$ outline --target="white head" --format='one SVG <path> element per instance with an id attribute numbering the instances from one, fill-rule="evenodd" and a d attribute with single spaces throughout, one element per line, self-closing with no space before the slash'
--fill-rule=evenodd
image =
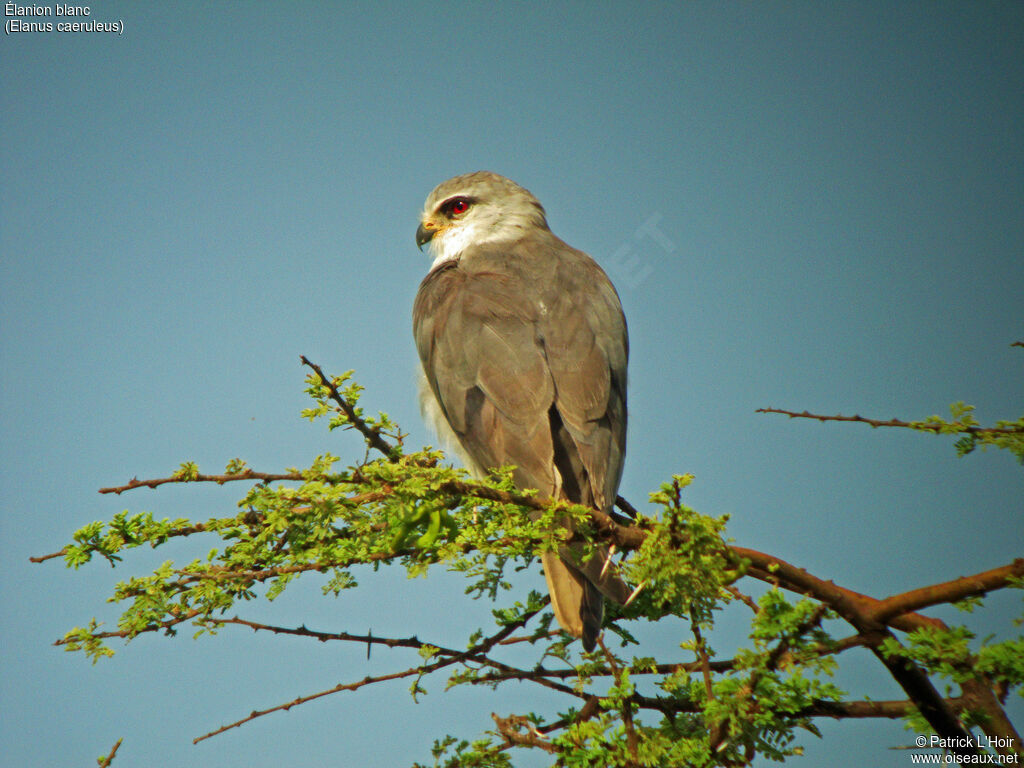
<path id="1" fill-rule="evenodd" d="M 429 243 L 434 267 L 448 261 L 458 259 L 467 246 L 496 241 L 508 241 L 520 238 L 528 231 L 539 227 L 547 230 L 546 214 L 540 203 L 530 192 L 504 177 L 488 171 L 480 171 L 458 176 L 441 183 L 427 196 L 416 237 L 418 247 Z"/>

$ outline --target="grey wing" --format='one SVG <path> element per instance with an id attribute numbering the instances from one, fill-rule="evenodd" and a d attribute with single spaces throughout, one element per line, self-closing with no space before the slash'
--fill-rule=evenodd
<path id="1" fill-rule="evenodd" d="M 576 454 L 573 469 L 580 489 L 577 501 L 608 511 L 615 501 L 624 463 L 627 420 L 626 397 L 626 377 L 628 358 L 628 338 L 625 320 L 618 297 L 604 272 L 585 254 L 569 249 L 573 257 L 560 260 L 558 290 L 552 297 L 552 305 L 542 321 L 544 345 L 556 392 L 555 407 L 569 440 L 562 439 L 568 454 Z"/>
<path id="2" fill-rule="evenodd" d="M 566 252 L 553 254 L 550 242 L 503 260 L 503 269 L 469 271 L 449 264 L 430 273 L 421 286 L 414 309 L 414 332 L 426 379 L 447 421 L 470 460 L 480 469 L 514 464 L 517 487 L 537 489 L 542 497 L 560 497 L 606 509 L 613 503 L 620 478 L 625 445 L 625 402 L 626 330 L 618 300 L 604 273 L 586 256 L 556 241 Z M 606 569 L 607 550 L 581 564 L 577 547 L 569 546 L 542 558 L 553 606 L 560 624 L 591 648 L 600 630 L 603 611 L 601 592 L 622 603 L 630 591 L 611 569 Z M 477 264 L 487 264 L 481 253 Z"/>
<path id="3" fill-rule="evenodd" d="M 495 268 L 471 270 L 448 264 L 430 273 L 421 285 L 414 309 L 414 334 L 426 378 L 449 425 L 472 460 L 481 468 L 515 464 L 517 485 L 606 510 L 614 503 L 623 467 L 626 435 L 626 374 L 628 347 L 626 325 L 616 293 L 606 275 L 589 257 L 552 237 L 546 242 L 521 244 Z M 484 253 L 474 257 L 486 266 Z"/>
<path id="4" fill-rule="evenodd" d="M 628 334 L 619 299 L 605 273 L 587 255 L 561 244 L 565 249 L 559 263 L 558 290 L 549 295 L 550 305 L 541 322 L 543 341 L 556 392 L 552 420 L 554 459 L 562 477 L 565 498 L 607 511 L 614 505 L 624 463 L 627 421 L 626 400 L 626 375 L 628 359 Z M 598 549 L 587 563 L 581 562 L 579 546 L 571 546 L 560 551 L 561 559 L 585 577 L 583 603 L 599 626 L 603 607 L 599 592 L 621 604 L 628 600 L 631 590 L 607 564 L 608 549 Z"/>
<path id="5" fill-rule="evenodd" d="M 466 453 L 479 468 L 485 469 L 514 464 L 517 486 L 537 489 L 544 497 L 559 496 L 559 482 L 551 460 L 552 447 L 547 415 L 554 399 L 554 387 L 547 363 L 535 337 L 536 310 L 532 309 L 522 289 L 510 276 L 496 273 L 469 273 L 459 268 L 442 268 L 429 274 L 421 286 L 414 309 L 414 333 L 425 376 L 446 419 Z"/>

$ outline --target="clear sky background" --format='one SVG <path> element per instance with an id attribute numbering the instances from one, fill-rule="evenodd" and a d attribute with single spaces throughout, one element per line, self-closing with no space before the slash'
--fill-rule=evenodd
<path id="1" fill-rule="evenodd" d="M 403 682 L 329 697 L 193 746 L 191 739 L 258 708 L 413 663 L 406 654 L 340 647 L 225 630 L 216 639 L 141 637 L 98 666 L 50 645 L 71 626 L 118 615 L 104 601 L 118 577 L 206 554 L 206 543 L 133 553 L 122 570 L 94 563 L 78 572 L 27 558 L 59 549 L 82 524 L 128 509 L 200 519 L 230 513 L 243 488 L 164 488 L 109 498 L 98 487 L 168 474 L 186 459 L 214 472 L 238 455 L 261 471 L 304 465 L 325 450 L 358 461 L 359 440 L 301 420 L 304 354 L 334 373 L 356 368 L 367 408 L 388 410 L 420 445 L 434 440 L 418 419 L 411 302 L 430 261 L 413 245 L 418 212 L 430 188 L 456 173 L 489 168 L 524 184 L 545 204 L 554 232 L 602 262 L 618 286 L 631 332 L 629 449 L 622 493 L 636 504 L 674 472 L 697 475 L 687 501 L 705 514 L 731 514 L 730 536 L 854 589 L 879 597 L 1001 565 L 1024 553 L 1024 472 L 1011 456 L 990 452 L 957 459 L 951 439 L 754 414 L 760 406 L 920 419 L 965 399 L 985 422 L 1020 416 L 1024 352 L 1009 345 L 1024 338 L 1024 4 L 1000 3 L 504 3 L 140 3 L 91 3 L 91 20 L 124 22 L 124 34 L 19 33 L 0 39 L 0 461 L 1 763 L 38 766 L 86 765 L 124 736 L 115 766 L 403 766 L 428 759 L 432 738 L 451 732 L 469 738 L 493 726 L 489 712 L 551 711 L 552 699 L 528 686 L 443 693 L 440 679 L 417 706 Z M 322 599 L 312 578 L 243 614 L 280 624 L 451 640 L 488 622 L 488 607 L 463 598 L 461 578 L 439 572 L 414 582 L 387 568 L 339 599 Z M 907 766 L 909 738 L 897 722 L 823 722 L 824 741 L 807 734 L 805 765 Z M 839 681 L 855 696 L 902 697 L 874 660 L 853 650 Z M 653 630 L 638 653 L 677 658 L 689 630 L 682 624 Z M 981 632 L 1007 632 L 1021 602 L 1008 594 L 972 620 Z"/>

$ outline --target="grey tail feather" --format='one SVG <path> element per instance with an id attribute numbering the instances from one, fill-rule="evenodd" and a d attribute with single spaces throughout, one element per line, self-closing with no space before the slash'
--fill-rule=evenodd
<path id="1" fill-rule="evenodd" d="M 597 639 L 601 632 L 603 622 L 604 604 L 604 597 L 600 590 L 587 580 L 584 584 L 583 602 L 580 608 L 581 616 L 583 623 L 582 644 L 585 651 L 590 652 L 594 650 Z"/>
<path id="2" fill-rule="evenodd" d="M 570 565 L 555 552 L 545 552 L 541 557 L 551 599 L 551 606 L 555 613 L 555 617 L 562 629 L 571 635 L 582 639 L 584 648 L 589 651 L 593 650 L 601 631 L 601 625 L 604 620 L 604 596 L 600 587 L 589 580 L 584 573 Z"/>

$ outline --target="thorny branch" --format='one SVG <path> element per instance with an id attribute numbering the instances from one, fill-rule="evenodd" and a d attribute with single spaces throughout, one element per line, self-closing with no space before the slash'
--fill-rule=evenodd
<path id="1" fill-rule="evenodd" d="M 309 361 L 303 354 L 300 361 L 315 372 L 323 385 L 328 388 L 331 398 L 345 415 L 348 420 L 363 436 L 369 445 L 388 458 L 394 457 L 398 449 L 382 438 L 379 430 L 369 426 L 358 414 L 354 405 L 343 397 L 331 379 L 326 376 L 318 365 Z"/>
<path id="2" fill-rule="evenodd" d="M 783 656 L 787 654 L 793 642 L 800 638 L 812 629 L 820 625 L 828 609 L 826 603 L 821 603 L 815 610 L 793 633 L 782 638 L 769 654 L 766 662 L 765 669 L 772 671 L 776 669 Z M 711 730 L 709 745 L 712 753 L 716 752 L 727 735 L 723 723 L 718 723 Z M 743 698 L 749 699 L 757 688 L 758 682 L 761 675 L 761 670 L 755 669 L 741 690 Z M 707 680 L 706 684 L 710 699 L 710 675 L 706 672 Z M 698 634 L 698 641 L 702 643 L 701 639 Z"/>
<path id="3" fill-rule="evenodd" d="M 378 676 L 369 676 L 357 681 L 339 684 L 328 689 L 299 697 L 279 705 L 251 712 L 248 716 L 196 738 L 195 743 L 240 726 L 255 719 L 336 693 L 357 690 L 368 685 L 419 675 L 424 676 L 448 667 L 469 662 L 497 670 L 472 680 L 476 684 L 486 684 L 508 680 L 532 681 L 588 701 L 596 698 L 552 682 L 559 678 L 576 678 L 579 673 L 574 669 L 551 669 L 539 666 L 529 669 L 515 668 L 490 657 L 488 653 L 494 648 L 517 640 L 508 636 L 524 626 L 534 614 L 530 613 L 465 652 L 441 647 L 414 637 L 392 638 L 341 632 L 333 633 L 314 631 L 305 627 L 291 628 L 268 625 L 239 618 L 211 619 L 209 623 L 221 626 L 236 625 L 260 631 L 308 637 L 320 642 L 339 641 L 418 650 L 428 646 L 435 648 L 439 661 Z M 820 701 L 796 714 L 811 717 L 899 719 L 914 710 L 916 704 L 912 700 L 898 701 Z M 700 712 L 703 705 L 634 694 L 628 699 L 639 708 L 671 714 Z M 527 745 L 542 736 L 571 724 L 559 721 L 536 731 L 531 724 L 526 735 L 521 730 L 516 737 L 499 726 L 500 733 L 512 743 Z M 631 669 L 630 674 L 667 674 L 683 669 L 689 672 L 699 671 L 705 663 L 694 662 L 683 664 L 662 664 L 653 669 Z M 622 673 L 605 647 L 608 666 L 588 671 L 590 675 L 619 677 Z M 951 711 L 958 712 L 968 704 L 964 697 L 944 700 Z M 710 669 L 721 673 L 733 667 L 731 661 L 710 661 Z M 505 726 L 526 724 L 515 717 L 500 719 Z M 776 648 L 776 660 L 785 652 L 784 643 Z M 808 627 L 820 618 L 819 612 L 807 623 Z M 582 710 L 575 720 L 584 719 Z"/>
<path id="4" fill-rule="evenodd" d="M 119 749 L 123 741 L 123 738 L 119 738 L 114 744 L 107 756 L 98 761 L 99 768 L 108 768 L 111 764 Z"/>
<path id="5" fill-rule="evenodd" d="M 909 422 L 895 418 L 887 420 L 880 420 L 854 415 L 850 416 L 840 415 L 828 415 L 814 414 L 807 411 L 797 412 L 770 407 L 756 409 L 755 413 L 773 413 L 785 415 L 791 418 L 804 418 L 816 420 L 822 422 L 831 421 L 864 423 L 876 428 L 881 427 L 890 427 L 911 428 L 921 431 L 931 431 L 937 433 L 948 430 L 950 425 L 925 421 Z M 1024 432 L 1024 428 L 1018 427 L 982 427 L 971 425 L 960 425 L 956 431 L 974 435 L 1012 435 Z"/>
<path id="6" fill-rule="evenodd" d="M 409 668 L 403 671 L 364 679 L 353 683 L 339 684 L 329 689 L 305 696 L 301 696 L 289 702 L 262 710 L 255 710 L 248 716 L 194 739 L 193 744 L 240 726 L 257 718 L 278 711 L 286 711 L 297 705 L 341 691 L 352 691 L 367 685 L 417 675 L 422 677 L 444 668 L 469 660 L 494 664 L 486 655 L 492 648 L 530 620 L 537 612 L 524 613 L 518 620 L 503 627 L 497 632 L 465 651 L 458 651 L 421 642 L 416 638 L 389 641 L 369 635 L 362 637 L 336 635 L 336 639 L 348 639 L 362 643 L 382 643 L 386 645 L 410 647 L 421 649 L 428 646 L 436 649 L 435 655 L 443 657 L 434 663 Z M 572 690 L 556 684 L 547 685 L 568 692 Z M 254 626 L 251 622 L 224 622 Z M 317 637 L 322 640 L 330 638 Z"/>
<path id="7" fill-rule="evenodd" d="M 1024 576 L 1024 559 L 981 573 L 878 600 L 827 582 L 774 556 L 734 545 L 730 549 L 737 560 L 748 563 L 746 575 L 819 600 L 849 621 L 858 632 L 855 644 L 868 646 L 875 652 L 940 735 L 965 736 L 950 705 L 940 697 L 925 673 L 904 659 L 885 659 L 879 650 L 884 639 L 891 636 L 885 625 L 906 631 L 925 627 L 944 628 L 942 621 L 911 612 L 917 608 L 956 601 L 1006 586 L 1012 579 Z M 552 503 L 464 481 L 449 481 L 439 489 L 441 493 L 514 504 L 544 510 Z M 416 668 L 377 679 L 345 684 L 265 710 L 211 733 L 206 738 L 263 715 L 282 710 L 331 693 L 356 689 L 366 684 L 433 671 L 459 662 L 453 655 L 425 668 Z M 648 534 L 643 527 L 621 524 L 597 510 L 591 512 L 599 534 L 623 550 L 639 548 Z M 990 735 L 1018 738 L 996 698 L 986 686 L 964 683 L 964 691 L 988 714 Z M 224 571 L 223 578 L 262 581 L 288 573 L 328 570 L 336 564 L 311 563 L 242 572 Z M 547 680 L 548 686 L 576 695 L 572 689 L 554 685 L 541 673 L 525 673 L 489 659 L 485 661 L 495 672 L 481 681 L 516 678 L 536 681 Z M 193 610 L 142 631 L 166 630 L 200 615 L 201 611 Z M 98 638 L 128 637 L 128 630 L 97 633 Z M 199 575 L 182 573 L 183 582 L 211 577 L 215 574 Z M 358 637 L 358 642 L 390 644 L 381 638 Z M 144 480 L 131 487 L 156 487 Z M 246 624 L 243 620 L 221 620 L 216 622 Z M 201 526 L 192 526 L 187 532 L 201 531 Z M 483 661 L 477 653 L 474 660 Z"/>
<path id="8" fill-rule="evenodd" d="M 303 481 L 302 473 L 264 473 L 247 469 L 242 472 L 216 475 L 200 474 L 191 477 L 178 475 L 173 475 L 169 477 L 139 481 L 136 477 L 123 486 L 101 488 L 98 492 L 102 494 L 120 494 L 126 491 L 141 487 L 155 488 L 161 485 L 170 483 L 211 482 L 222 485 L 233 481 L 256 480 L 263 482 L 290 481 Z"/>
<path id="9" fill-rule="evenodd" d="M 889 627 L 908 632 L 925 627 L 944 629 L 945 623 L 914 611 L 999 589 L 1024 576 L 1024 559 L 978 574 L 905 592 L 879 600 L 825 581 L 776 557 L 743 547 L 730 546 L 731 557 L 745 568 L 745 575 L 818 600 L 822 606 L 800 630 L 806 633 L 830 608 L 853 626 L 857 634 L 819 650 L 823 654 L 837 653 L 849 647 L 865 646 L 871 649 L 909 696 L 905 701 L 871 702 L 818 701 L 799 716 L 899 718 L 917 709 L 940 736 L 968 737 L 957 716 L 963 708 L 981 709 L 987 717 L 983 727 L 989 735 L 1011 739 L 1010 744 L 1022 743 L 992 690 L 983 679 L 963 683 L 961 698 L 942 698 L 925 672 L 908 659 L 886 656 L 881 649 L 886 639 L 895 640 Z M 302 627 L 291 629 L 234 618 L 214 618 L 198 609 L 178 612 L 171 618 L 141 631 L 171 631 L 180 623 L 194 619 L 209 626 L 239 625 L 258 631 L 305 636 L 323 642 L 332 640 L 417 649 L 430 645 L 437 660 L 401 671 L 342 684 L 252 714 L 195 739 L 196 743 L 258 718 L 334 693 L 415 675 L 423 676 L 453 665 L 472 663 L 490 671 L 469 681 L 477 685 L 514 679 L 531 681 L 586 701 L 585 709 L 594 703 L 594 697 L 555 681 L 576 676 L 576 670 L 520 669 L 503 663 L 487 655 L 496 646 L 530 639 L 509 637 L 537 612 L 530 612 L 464 652 L 423 643 L 417 638 L 383 638 L 366 635 L 318 632 Z M 623 551 L 640 548 L 649 533 L 644 525 L 631 522 L 640 516 L 630 503 L 619 496 L 615 504 L 628 518 L 595 510 L 591 512 L 597 536 Z M 100 489 L 105 494 L 178 482 L 303 481 L 301 473 L 262 473 L 247 469 L 241 472 L 218 475 L 191 474 L 141 481 L 135 478 L 122 486 Z M 438 492 L 463 501 L 477 499 L 543 510 L 557 503 L 465 481 L 447 481 Z M 353 428 L 363 434 L 368 446 L 393 460 L 399 451 L 370 426 L 319 367 L 302 356 L 302 363 L 312 369 Z M 181 586 L 200 578 L 221 578 L 255 582 L 291 573 L 331 569 L 335 564 L 310 563 L 251 571 L 224 571 L 223 575 L 181 572 Z M 542 736 L 570 723 L 551 723 L 539 731 L 513 717 L 493 719 L 508 744 L 521 744 L 556 751 Z M 925 422 L 883 421 L 856 416 L 828 416 L 765 407 L 758 412 L 780 413 L 793 418 L 861 422 L 876 427 L 907 427 L 938 432 L 950 426 Z M 636 707 L 670 713 L 697 711 L 698 704 L 632 694 L 629 700 Z M 706 656 L 690 664 L 660 664 L 652 669 L 663 674 L 682 669 L 707 674 L 731 669 L 732 661 L 710 661 Z M 1019 434 L 1021 428 L 963 426 L 960 431 L 975 435 Z M 589 673 L 620 678 L 621 672 L 605 648 L 609 666 Z M 203 532 L 202 523 L 171 531 L 170 536 Z M 139 630 L 96 633 L 95 637 L 128 637 Z M 774 664 L 786 651 L 790 637 L 774 648 Z M 356 505 L 380 491 L 349 498 Z M 63 550 L 31 560 L 38 562 L 65 554 Z M 636 755 L 635 730 L 628 749 Z M 748 686 L 752 690 L 757 680 L 752 676 Z M 116 753 L 120 740 L 114 747 L 107 761 Z M 967 755 L 971 750 L 954 750 Z"/>

